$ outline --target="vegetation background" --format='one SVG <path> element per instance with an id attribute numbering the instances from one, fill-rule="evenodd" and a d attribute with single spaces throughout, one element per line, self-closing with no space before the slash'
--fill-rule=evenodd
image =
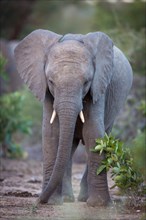
<path id="1" fill-rule="evenodd" d="M 42 104 L 38 102 L 28 90 L 22 84 L 19 80 L 14 80 L 17 75 L 16 70 L 13 79 L 4 60 L 9 63 L 9 55 L 10 51 L 3 50 L 3 42 L 7 45 L 11 43 L 16 43 L 32 31 L 39 28 L 53 31 L 60 34 L 73 33 L 80 33 L 85 34 L 89 32 L 102 31 L 109 35 L 117 46 L 126 54 L 132 66 L 134 74 L 134 79 L 133 86 L 126 105 L 116 121 L 113 131 L 114 135 L 122 139 L 129 147 L 133 149 L 135 160 L 140 169 L 144 170 L 145 166 L 145 158 L 146 152 L 145 148 L 146 144 L 145 139 L 145 133 L 146 127 L 145 123 L 146 119 L 145 86 L 146 54 L 146 44 L 145 40 L 146 24 L 146 19 L 145 15 L 146 11 L 146 6 L 145 1 L 138 0 L 128 1 L 116 0 L 114 1 L 84 0 L 12 0 L 0 0 L 0 22 L 1 30 L 0 35 L 1 39 L 1 49 L 2 53 L 1 58 L 1 72 L 0 79 L 1 87 L 5 87 L 0 91 L 2 99 L 8 103 L 3 105 L 0 117 L 1 122 L 7 120 L 11 121 L 18 120 L 19 114 L 14 114 L 14 109 L 12 103 L 12 97 L 10 93 L 13 92 L 19 88 L 19 96 L 15 95 L 18 99 L 20 112 L 26 118 L 27 118 L 23 125 L 20 123 L 16 123 L 9 133 L 13 134 L 11 138 L 11 146 L 8 134 L 7 123 L 2 124 L 1 123 L 0 132 L 4 131 L 0 141 L 4 148 L 7 146 L 10 152 L 17 151 L 19 147 L 14 148 L 14 143 L 17 142 L 23 146 L 30 145 L 34 145 L 41 142 L 41 132 Z M 31 134 L 29 136 L 24 136 L 17 132 L 20 131 Z M 13 110 L 6 115 L 6 107 Z M 31 126 L 31 132 L 27 132 L 27 126 Z M 15 86 L 11 90 L 13 82 L 15 81 Z M 11 69 L 14 63 L 14 62 L 8 67 Z M 10 94 L 8 102 L 8 95 L 4 95 L 7 93 Z M 25 98 L 20 99 L 20 95 Z M 15 105 L 17 105 L 17 100 L 15 100 Z M 3 126 L 6 124 L 6 128 Z"/>
<path id="2" fill-rule="evenodd" d="M 75 219 L 87 219 L 89 214 L 90 219 L 97 219 L 96 216 L 105 215 L 110 219 L 137 219 L 137 215 L 141 215 L 141 209 L 143 213 L 145 202 L 144 197 L 146 193 L 143 186 L 146 186 L 146 104 L 146 0 L 0 0 L 0 102 L 0 157 L 16 158 L 15 160 L 2 158 L 0 168 L 2 174 L 0 180 L 0 186 L 3 186 L 0 193 L 1 199 L 1 210 L 2 216 L 9 216 L 32 219 L 42 219 L 42 215 L 47 218 L 58 215 L 58 219 L 67 219 L 71 215 Z M 119 47 L 126 55 L 132 66 L 134 76 L 133 85 L 125 105 L 115 122 L 111 137 L 108 141 L 104 138 L 100 147 L 108 149 L 113 148 L 112 155 L 108 151 L 106 155 L 110 157 L 101 165 L 108 168 L 113 167 L 113 173 L 117 175 L 115 183 L 126 189 L 126 183 L 136 183 L 136 190 L 133 192 L 128 188 L 126 195 L 129 199 L 126 207 L 126 211 L 122 211 L 125 203 L 124 196 L 119 197 L 123 203 L 119 203 L 119 208 L 111 208 L 111 214 L 108 210 L 90 209 L 83 204 L 76 203 L 64 205 L 64 209 L 46 206 L 36 210 L 32 206 L 32 211 L 30 211 L 36 194 L 40 189 L 42 174 L 41 162 L 42 164 L 41 139 L 42 105 L 24 85 L 19 76 L 16 69 L 14 55 L 14 49 L 20 40 L 31 32 L 37 29 L 47 29 L 63 35 L 67 33 L 79 33 L 84 34 L 91 32 L 102 31 L 109 35 L 112 39 L 115 45 Z M 75 163 L 73 169 L 73 182 L 75 189 L 77 195 L 81 173 L 85 164 Z M 76 162 L 83 162 L 86 153 L 79 146 L 78 155 L 76 155 Z M 144 181 L 138 189 L 139 179 L 135 172 L 135 167 L 142 174 Z M 116 139 L 115 141 L 112 136 L 120 139 L 124 144 L 126 151 L 121 150 L 121 142 Z M 109 190 L 113 197 L 117 196 L 116 191 Z M 122 166 L 119 166 L 119 159 L 124 158 Z M 131 215 L 125 217 L 128 210 Z M 125 152 L 132 152 L 129 157 Z M 122 151 L 125 157 L 120 156 Z M 83 218 L 77 218 L 82 214 Z M 144 217 L 140 219 L 146 219 L 145 215 Z M 116 213 L 114 218 L 113 212 Z M 109 182 L 111 185 L 111 177 Z M 115 143 L 113 146 L 113 139 Z"/>

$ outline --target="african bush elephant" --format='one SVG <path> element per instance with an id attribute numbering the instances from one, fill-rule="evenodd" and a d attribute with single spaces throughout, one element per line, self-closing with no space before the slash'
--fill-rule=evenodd
<path id="1" fill-rule="evenodd" d="M 71 180 L 71 172 L 72 156 L 80 140 L 85 144 L 88 155 L 88 159 L 86 169 L 82 179 L 80 193 L 78 199 L 80 201 L 86 201 L 89 206 L 107 205 L 110 199 L 107 182 L 107 177 L 105 169 L 98 177 L 96 171 L 105 155 L 99 155 L 89 151 L 95 144 L 95 139 L 99 137 L 103 137 L 105 132 L 108 133 L 111 131 L 115 118 L 122 107 L 125 101 L 132 84 L 132 70 L 128 61 L 121 51 L 113 45 L 112 40 L 105 34 L 101 32 L 88 33 L 87 35 L 75 34 L 69 34 L 62 36 L 50 31 L 40 29 L 33 32 L 23 39 L 19 44 L 15 50 L 15 55 L 18 72 L 28 86 L 36 97 L 43 102 L 43 123 L 42 127 L 43 157 L 43 183 L 42 192 L 39 197 L 39 202 L 43 203 L 60 204 L 64 201 L 74 201 Z"/>

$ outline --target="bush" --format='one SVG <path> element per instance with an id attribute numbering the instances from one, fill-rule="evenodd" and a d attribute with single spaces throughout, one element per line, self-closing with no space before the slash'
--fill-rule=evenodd
<path id="1" fill-rule="evenodd" d="M 42 103 L 35 98 L 31 91 L 30 91 L 26 88 L 24 88 L 24 89 L 20 91 L 21 95 L 25 97 L 23 106 L 22 113 L 26 118 L 28 115 L 32 122 L 32 135 L 28 137 L 27 138 L 26 143 L 25 141 L 25 137 L 23 140 L 27 145 L 31 146 L 36 144 L 41 143 L 42 135 Z"/>
<path id="2" fill-rule="evenodd" d="M 112 187 L 118 186 L 122 191 L 127 192 L 129 189 L 135 192 L 139 189 L 144 180 L 143 176 L 140 170 L 136 167 L 131 153 L 129 149 L 130 148 L 125 148 L 123 147 L 123 143 L 116 139 L 110 135 L 105 134 L 104 138 L 100 138 L 96 140 L 96 146 L 90 151 L 97 153 L 102 154 L 102 152 L 105 152 L 105 160 L 103 160 L 101 165 L 97 170 L 97 175 L 99 175 L 105 168 L 108 172 L 108 170 L 111 169 L 111 176 L 115 183 L 116 184 Z"/>
<path id="3" fill-rule="evenodd" d="M 141 100 L 141 101 L 138 107 L 137 108 L 142 115 L 142 116 L 146 117 L 146 101 L 145 100 Z M 146 128 L 146 125 L 145 126 Z"/>
<path id="4" fill-rule="evenodd" d="M 142 118 L 142 122 L 141 129 L 138 129 L 137 134 L 133 141 L 131 141 L 131 150 L 134 161 L 135 166 L 138 168 L 144 177 L 144 178 L 146 182 L 146 158 L 145 160 L 146 154 L 146 147 L 145 149 L 146 143 L 146 126 L 145 122 L 146 118 L 146 102 L 145 100 L 141 100 L 137 107 L 137 109 Z"/>
<path id="5" fill-rule="evenodd" d="M 8 78 L 5 71 L 4 72 L 4 68 L 7 63 L 6 59 L 5 59 L 1 53 L 0 54 L 0 76 L 3 80 L 7 81 L 8 79 Z"/>
<path id="6" fill-rule="evenodd" d="M 5 153 L 5 156 L 14 157 L 19 157 L 23 156 L 23 151 L 19 145 L 14 143 L 13 136 L 14 133 L 18 132 L 18 131 L 23 133 L 28 134 L 31 132 L 31 121 L 22 114 L 23 105 L 24 101 L 25 98 L 18 92 L 17 92 L 1 96 L 0 98 L 0 107 L 1 105 L 0 112 L 0 142 L 3 152 L 4 155 Z"/>
<path id="7" fill-rule="evenodd" d="M 146 134 L 145 130 L 143 131 L 138 131 L 138 133 L 134 140 L 133 139 L 131 150 L 133 158 L 134 163 L 135 165 L 139 170 L 142 174 L 146 182 L 146 147 L 145 149 L 146 143 Z"/>
<path id="8" fill-rule="evenodd" d="M 136 156 L 137 150 L 133 156 L 132 151 L 129 150 L 129 148 L 125 148 L 123 147 L 123 143 L 116 139 L 110 135 L 105 134 L 104 138 L 100 138 L 96 140 L 96 146 L 90 151 L 100 154 L 102 154 L 102 152 L 105 152 L 105 158 L 102 162 L 102 164 L 98 167 L 97 171 L 97 175 L 99 175 L 105 168 L 108 172 L 109 168 L 111 171 L 111 176 L 115 183 L 111 188 L 115 187 L 116 186 L 120 188 L 121 192 L 126 194 L 127 198 L 125 202 L 126 207 L 130 207 L 143 209 L 145 206 L 145 199 L 144 195 L 146 194 L 146 187 L 144 183 L 145 175 L 146 174 L 144 164 L 145 164 L 145 152 L 143 144 L 143 142 L 141 146 L 142 146 L 141 151 L 138 151 L 138 156 L 137 154 Z M 140 164 L 134 163 L 140 161 L 143 156 L 143 160 L 142 160 L 144 163 Z"/>
<path id="9" fill-rule="evenodd" d="M 19 131 L 23 133 L 27 134 L 31 132 L 31 122 L 28 118 L 23 115 L 22 110 L 23 110 L 25 97 L 19 92 L 3 95 L 0 98 L 0 144 L 2 155 L 15 158 L 16 157 L 22 157 L 26 156 L 20 145 L 16 144 L 13 139 L 13 134 Z M 0 76 L 1 76 L 3 80 L 8 80 L 6 73 L 4 69 L 7 62 L 4 57 L 0 53 Z"/>

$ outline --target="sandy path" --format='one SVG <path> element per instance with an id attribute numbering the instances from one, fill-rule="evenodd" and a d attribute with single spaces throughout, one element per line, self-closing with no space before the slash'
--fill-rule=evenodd
<path id="1" fill-rule="evenodd" d="M 43 219 L 54 220 L 108 220 L 108 219 L 115 220 L 136 220 L 141 219 L 142 213 L 138 210 L 127 210 L 122 203 L 117 204 L 112 207 L 108 208 L 97 208 L 89 207 L 84 203 L 79 202 L 75 201 L 74 203 L 65 203 L 61 206 L 38 205 L 37 209 L 34 205 L 38 194 L 40 192 L 42 179 L 42 164 L 40 161 L 30 160 L 18 160 L 2 159 L 1 163 L 0 190 L 0 215 L 1 219 L 10 219 L 39 220 Z M 80 181 L 84 168 L 84 164 L 74 164 L 73 169 L 73 184 L 74 192 L 76 199 L 79 192 L 79 185 Z M 112 198 L 116 200 L 116 190 L 112 190 L 114 191 L 110 191 Z M 109 185 L 112 185 L 111 179 L 109 178 Z"/>

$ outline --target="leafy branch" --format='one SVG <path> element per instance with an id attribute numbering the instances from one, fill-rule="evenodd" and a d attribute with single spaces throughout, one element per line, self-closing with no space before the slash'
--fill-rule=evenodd
<path id="1" fill-rule="evenodd" d="M 90 150 L 93 152 L 98 153 L 101 155 L 104 151 L 105 153 L 105 158 L 102 162 L 101 166 L 97 169 L 97 175 L 99 175 L 105 168 L 108 172 L 109 168 L 111 171 L 111 176 L 115 183 L 111 188 L 113 188 L 117 185 L 121 190 L 125 191 L 130 188 L 131 189 L 137 189 L 141 185 L 143 181 L 143 177 L 139 170 L 135 167 L 133 159 L 130 151 L 129 148 L 125 148 L 123 147 L 123 143 L 117 139 L 116 139 L 110 135 L 104 134 L 106 135 L 102 138 L 98 138 L 96 141 L 96 146 L 92 149 Z"/>

